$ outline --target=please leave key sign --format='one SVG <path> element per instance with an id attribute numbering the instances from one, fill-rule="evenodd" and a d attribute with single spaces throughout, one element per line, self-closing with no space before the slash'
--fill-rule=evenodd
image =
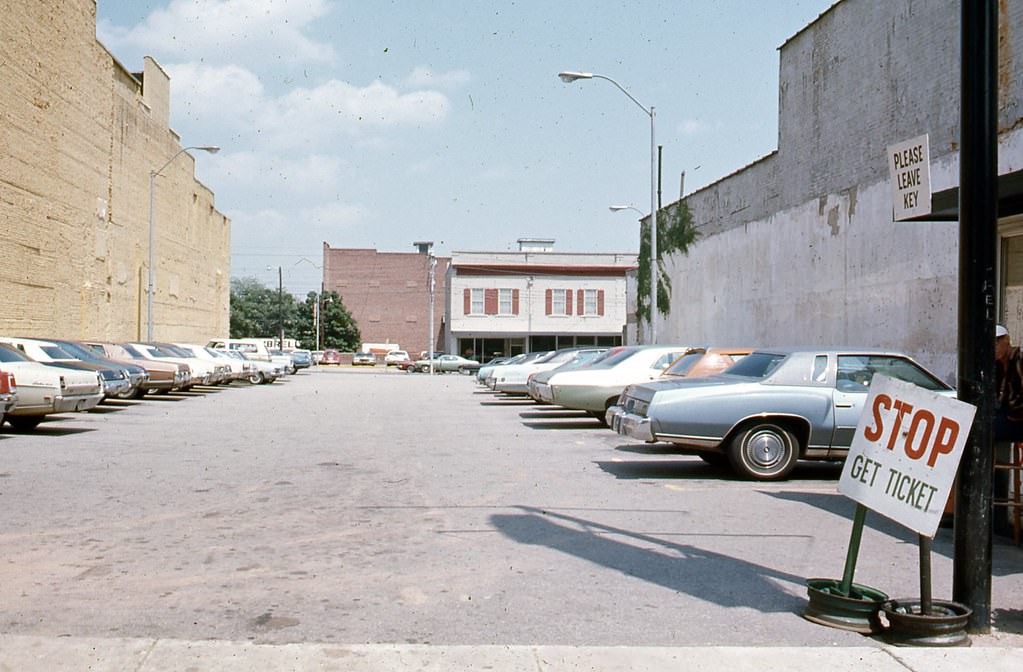
<path id="1" fill-rule="evenodd" d="M 951 489 L 976 410 L 974 406 L 880 374 L 873 377 L 863 413 L 860 418 L 838 486 L 839 492 L 871 509 L 927 537 L 934 536 Z"/>

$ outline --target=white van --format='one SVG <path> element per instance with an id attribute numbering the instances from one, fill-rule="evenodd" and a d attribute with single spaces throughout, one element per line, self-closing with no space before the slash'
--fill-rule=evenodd
<path id="1" fill-rule="evenodd" d="M 236 339 L 224 338 L 222 339 L 212 339 L 207 343 L 207 347 L 218 349 L 227 349 L 239 351 L 245 355 L 250 359 L 256 359 L 268 362 L 271 362 L 271 355 L 263 340 L 258 338 L 248 338 Z"/>

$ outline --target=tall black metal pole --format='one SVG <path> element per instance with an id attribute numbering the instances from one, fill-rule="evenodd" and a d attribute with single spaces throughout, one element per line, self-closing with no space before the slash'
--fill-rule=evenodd
<path id="1" fill-rule="evenodd" d="M 959 215 L 960 231 L 958 326 L 958 397 L 977 407 L 974 423 L 959 470 L 956 497 L 954 535 L 953 598 L 974 610 L 966 628 L 973 633 L 989 633 L 991 613 L 992 526 L 991 506 L 993 478 L 992 424 L 995 410 L 994 355 L 994 329 L 996 316 L 997 190 L 997 0 L 961 0 L 961 111 Z"/>

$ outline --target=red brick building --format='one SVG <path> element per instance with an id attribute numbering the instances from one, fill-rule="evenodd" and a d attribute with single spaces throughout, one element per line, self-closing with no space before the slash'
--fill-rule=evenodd
<path id="1" fill-rule="evenodd" d="M 430 255 L 415 252 L 403 253 L 379 252 L 373 249 L 333 248 L 323 242 L 323 268 L 324 290 L 337 292 L 357 323 L 363 343 L 386 343 L 407 351 L 414 357 L 429 349 L 430 322 L 429 317 L 430 295 L 429 279 Z M 450 258 L 432 257 L 436 260 L 434 301 L 433 350 L 443 351 L 445 327 L 444 319 L 447 293 L 446 280 Z"/>

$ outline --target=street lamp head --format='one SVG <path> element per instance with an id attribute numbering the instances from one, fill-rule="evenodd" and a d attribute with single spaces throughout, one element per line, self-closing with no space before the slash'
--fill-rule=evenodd
<path id="1" fill-rule="evenodd" d="M 207 152 L 211 154 L 215 154 L 220 151 L 220 146 L 196 146 L 195 149 Z"/>
<path id="2" fill-rule="evenodd" d="M 559 78 L 566 83 L 570 83 L 580 79 L 593 79 L 593 73 L 567 71 L 563 71 L 558 74 Z"/>

